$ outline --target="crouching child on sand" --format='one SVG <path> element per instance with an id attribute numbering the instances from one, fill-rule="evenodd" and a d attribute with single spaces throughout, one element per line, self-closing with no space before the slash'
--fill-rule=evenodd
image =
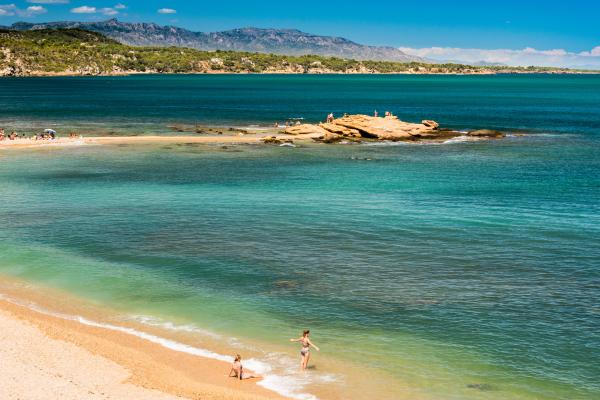
<path id="1" fill-rule="evenodd" d="M 263 378 L 261 376 L 252 372 L 253 371 L 244 370 L 241 360 L 242 359 L 241 355 L 237 354 L 232 365 L 229 375 L 229 377 L 233 377 L 241 380 L 257 378 Z"/>

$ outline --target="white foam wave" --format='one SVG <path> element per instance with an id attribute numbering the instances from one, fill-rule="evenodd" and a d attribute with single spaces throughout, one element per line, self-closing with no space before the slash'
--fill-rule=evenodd
<path id="1" fill-rule="evenodd" d="M 318 400 L 317 397 L 309 393 L 303 393 L 302 391 L 305 386 L 314 383 L 332 383 L 338 381 L 338 377 L 332 374 L 321 375 L 317 375 L 311 372 L 300 372 L 285 375 L 275 374 L 266 375 L 264 379 L 257 384 L 259 385 L 288 397 L 299 400 Z"/>
<path id="2" fill-rule="evenodd" d="M 257 131 L 266 131 L 274 129 L 272 128 L 274 127 L 269 127 L 258 125 L 248 125 L 246 126 L 235 126 L 234 129 L 239 129 Z"/>
<path id="3" fill-rule="evenodd" d="M 276 392 L 286 397 L 287 397 L 299 400 L 317 400 L 317 397 L 308 393 L 298 393 L 306 383 L 301 382 L 296 378 L 291 378 L 286 376 L 276 375 L 269 375 L 264 377 L 258 384 L 259 385 Z"/>
<path id="4" fill-rule="evenodd" d="M 310 373 L 274 373 L 273 363 L 277 366 L 277 370 L 286 371 L 297 371 L 297 362 L 284 355 L 277 353 L 267 353 L 269 362 L 252 358 L 243 361 L 246 368 L 264 376 L 257 384 L 282 396 L 298 400 L 319 400 L 316 396 L 302 391 L 307 385 L 316 381 L 327 382 L 334 382 L 337 378 L 333 375 L 314 376 Z M 94 321 L 82 316 L 59 313 L 45 309 L 32 302 L 25 302 L 0 293 L 0 299 L 28 308 L 39 313 L 66 320 L 75 321 L 84 325 L 128 334 L 159 345 L 174 351 L 190 354 L 196 356 L 213 359 L 225 362 L 231 362 L 233 357 L 220 354 L 209 350 L 188 345 L 151 334 L 132 328 Z M 192 326 L 180 326 L 167 322 L 157 322 L 161 321 L 152 317 L 135 316 L 131 318 L 143 323 L 156 324 L 152 326 L 170 327 L 177 329 L 198 329 Z"/>
<path id="5" fill-rule="evenodd" d="M 479 138 L 463 135 L 462 135 L 447 140 L 442 143 L 445 144 L 460 143 L 467 142 L 477 141 L 481 139 L 477 139 Z"/>
<path id="6" fill-rule="evenodd" d="M 156 327 L 167 330 L 172 331 L 176 331 L 192 333 L 210 337 L 214 339 L 222 339 L 221 335 L 212 332 L 198 327 L 192 324 L 180 325 L 151 316 L 141 315 L 134 315 L 127 319 L 129 319 L 148 326 Z"/>
<path id="7" fill-rule="evenodd" d="M 226 362 L 230 362 L 232 357 L 219 354 L 212 351 L 191 346 L 150 334 L 131 328 L 96 322 L 80 316 L 77 316 L 73 318 L 69 318 L 88 326 L 97 327 L 120 332 L 129 334 L 160 345 L 164 347 L 175 351 L 182 352 L 202 357 L 214 359 Z"/>
<path id="8" fill-rule="evenodd" d="M 413 143 L 406 142 L 400 141 L 382 141 L 380 142 L 366 142 L 361 145 L 366 146 L 375 146 L 373 147 L 380 146 L 405 146 L 411 144 L 415 144 Z"/>

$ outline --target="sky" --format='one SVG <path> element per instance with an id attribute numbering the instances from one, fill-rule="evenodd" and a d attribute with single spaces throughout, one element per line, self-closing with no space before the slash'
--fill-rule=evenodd
<path id="1" fill-rule="evenodd" d="M 147 22 L 179 26 L 198 31 L 216 31 L 249 26 L 268 28 L 294 28 L 315 34 L 341 36 L 363 44 L 395 46 L 409 53 L 440 60 L 477 62 L 481 61 L 520 65 L 534 65 L 600 66 L 600 0 L 540 1 L 524 0 L 483 1 L 459 0 L 449 1 L 429 0 L 425 2 L 381 0 L 373 3 L 334 0 L 324 1 L 305 0 L 300 2 L 266 0 L 262 1 L 136 0 L 109 1 L 103 0 L 0 0 L 0 25 L 9 25 L 17 21 L 43 22 L 61 20 L 78 20 L 87 21 L 117 18 L 124 21 Z"/>

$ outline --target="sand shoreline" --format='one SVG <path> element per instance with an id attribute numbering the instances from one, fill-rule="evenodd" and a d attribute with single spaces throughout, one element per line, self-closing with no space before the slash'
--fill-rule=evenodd
<path id="1" fill-rule="evenodd" d="M 258 381 L 240 381 L 226 376 L 230 366 L 226 362 L 170 350 L 158 344 L 123 332 L 113 331 L 44 313 L 13 301 L 8 297 L 0 297 L 0 350 L 2 361 L 0 384 L 0 398 L 7 399 L 43 399 L 48 398 L 48 390 L 53 390 L 53 397 L 75 399 L 81 398 L 116 399 L 129 398 L 159 400 L 189 399 L 250 400 L 279 399 L 285 398 L 257 385 Z"/>
<path id="2" fill-rule="evenodd" d="M 3 393 L 3 380 L 12 384 L 13 394 L 21 387 L 37 387 L 42 384 L 69 388 L 73 384 L 65 377 L 72 377 L 79 385 L 97 393 L 108 393 L 103 399 L 143 399 L 173 400 L 170 396 L 187 399 L 250 400 L 283 399 L 315 400 L 319 399 L 340 400 L 371 398 L 392 398 L 400 400 L 431 400 L 416 387 L 380 371 L 329 356 L 331 349 L 325 349 L 314 357 L 309 375 L 297 369 L 297 346 L 290 346 L 287 335 L 282 335 L 281 345 L 243 337 L 230 337 L 227 333 L 206 331 L 185 321 L 156 319 L 157 324 L 144 322 L 144 318 L 152 318 L 152 314 L 142 314 L 140 320 L 128 310 L 122 310 L 51 287 L 0 273 L 0 349 L 14 349 L 11 354 L 0 353 L 0 359 L 7 357 L 13 365 L 23 365 L 22 369 L 0 374 L 0 399 L 24 399 Z M 261 373 L 266 379 L 241 381 L 227 377 L 230 366 L 229 355 L 243 354 L 246 369 Z M 34 337 L 38 347 L 28 346 L 29 341 L 15 341 L 1 333 L 8 328 L 26 337 Z M 52 354 L 61 354 L 61 363 L 39 357 L 47 346 Z M 64 398 L 78 400 L 83 397 L 72 391 L 67 395 L 58 397 L 30 396 L 24 398 L 31 399 Z M 85 363 L 94 374 L 82 375 L 72 366 Z M 95 375 L 114 377 L 109 381 L 98 382 Z M 120 393 L 131 391 L 143 394 L 125 396 Z M 39 383 L 49 376 L 51 381 Z"/>
<path id="3" fill-rule="evenodd" d="M 264 137 L 275 137 L 281 141 L 306 142 L 314 142 L 311 138 L 316 135 L 305 135 L 299 136 L 283 134 L 274 134 L 267 131 L 262 133 L 254 133 L 243 135 L 221 135 L 199 136 L 160 136 L 156 135 L 140 136 L 102 136 L 86 137 L 74 139 L 66 138 L 60 138 L 50 141 L 43 140 L 37 141 L 29 139 L 7 140 L 0 142 L 0 149 L 49 148 L 61 148 L 73 146 L 94 145 L 137 145 L 160 144 L 220 144 L 224 145 L 245 144 L 263 144 Z"/>

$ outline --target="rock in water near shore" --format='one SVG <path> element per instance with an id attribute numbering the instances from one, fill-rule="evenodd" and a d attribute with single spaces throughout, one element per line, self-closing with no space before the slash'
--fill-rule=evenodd
<path id="1" fill-rule="evenodd" d="M 300 125 L 292 126 L 285 129 L 285 134 L 294 135 L 324 135 L 327 131 L 321 127 L 317 125 L 309 124 L 302 124 Z"/>
<path id="2" fill-rule="evenodd" d="M 376 140 L 397 141 L 440 140 L 461 136 L 461 133 L 448 129 L 441 129 L 438 122 L 431 120 L 423 120 L 420 124 L 401 121 L 396 116 L 377 117 L 358 114 L 360 115 L 347 115 L 327 123 L 313 124 L 304 124 L 286 128 L 285 133 L 291 135 L 310 135 L 314 140 L 325 143 L 335 143 L 344 140 L 374 139 Z M 501 132 L 490 130 L 477 130 L 469 133 L 469 136 L 485 138 L 500 138 L 506 136 Z"/>
<path id="3" fill-rule="evenodd" d="M 424 120 L 423 119 L 422 124 L 432 129 L 438 129 L 439 127 L 439 123 L 435 122 L 437 121 L 429 120 Z"/>
<path id="4" fill-rule="evenodd" d="M 481 129 L 483 130 L 478 130 L 472 131 L 468 133 L 468 136 L 476 137 L 497 138 L 502 138 L 506 136 L 504 133 L 499 131 L 486 129 Z"/>
<path id="5" fill-rule="evenodd" d="M 466 387 L 470 389 L 474 389 L 482 391 L 489 391 L 494 390 L 494 387 L 492 385 L 485 383 L 476 383 L 474 384 L 467 384 Z"/>
<path id="6" fill-rule="evenodd" d="M 298 283 L 294 281 L 288 280 L 282 280 L 274 282 L 274 286 L 281 289 L 293 289 L 297 287 L 298 285 Z"/>
<path id="7" fill-rule="evenodd" d="M 396 116 L 377 117 L 365 115 L 348 115 L 341 118 L 336 119 L 329 123 L 325 123 L 319 124 L 319 127 L 331 133 L 348 139 L 357 138 L 368 138 L 372 139 L 396 141 L 404 140 L 435 139 L 440 137 L 459 136 L 455 132 L 444 130 L 438 130 L 439 126 L 437 122 L 429 120 L 424 120 L 422 124 L 411 123 L 400 121 Z"/>
<path id="8" fill-rule="evenodd" d="M 265 137 L 261 139 L 265 144 L 277 144 L 277 145 L 282 143 L 282 140 L 279 139 L 275 136 L 268 136 L 270 137 Z"/>
<path id="9" fill-rule="evenodd" d="M 320 142 L 327 143 L 335 143 L 339 142 L 345 138 L 341 135 L 337 134 L 333 132 L 326 132 L 324 136 L 318 138 Z"/>
<path id="10" fill-rule="evenodd" d="M 279 138 L 276 136 L 267 136 L 260 139 L 266 144 L 271 144 L 285 146 L 295 147 L 294 145 L 294 141 L 290 139 L 285 139 Z"/>
<path id="11" fill-rule="evenodd" d="M 385 117 L 383 118 L 364 115 L 348 115 L 334 120 L 333 124 L 341 126 L 359 131 L 362 137 L 384 140 L 390 140 L 394 141 L 401 140 L 412 140 L 414 136 L 421 132 L 433 130 L 424 125 L 407 123 L 401 121 L 396 117 Z"/>

